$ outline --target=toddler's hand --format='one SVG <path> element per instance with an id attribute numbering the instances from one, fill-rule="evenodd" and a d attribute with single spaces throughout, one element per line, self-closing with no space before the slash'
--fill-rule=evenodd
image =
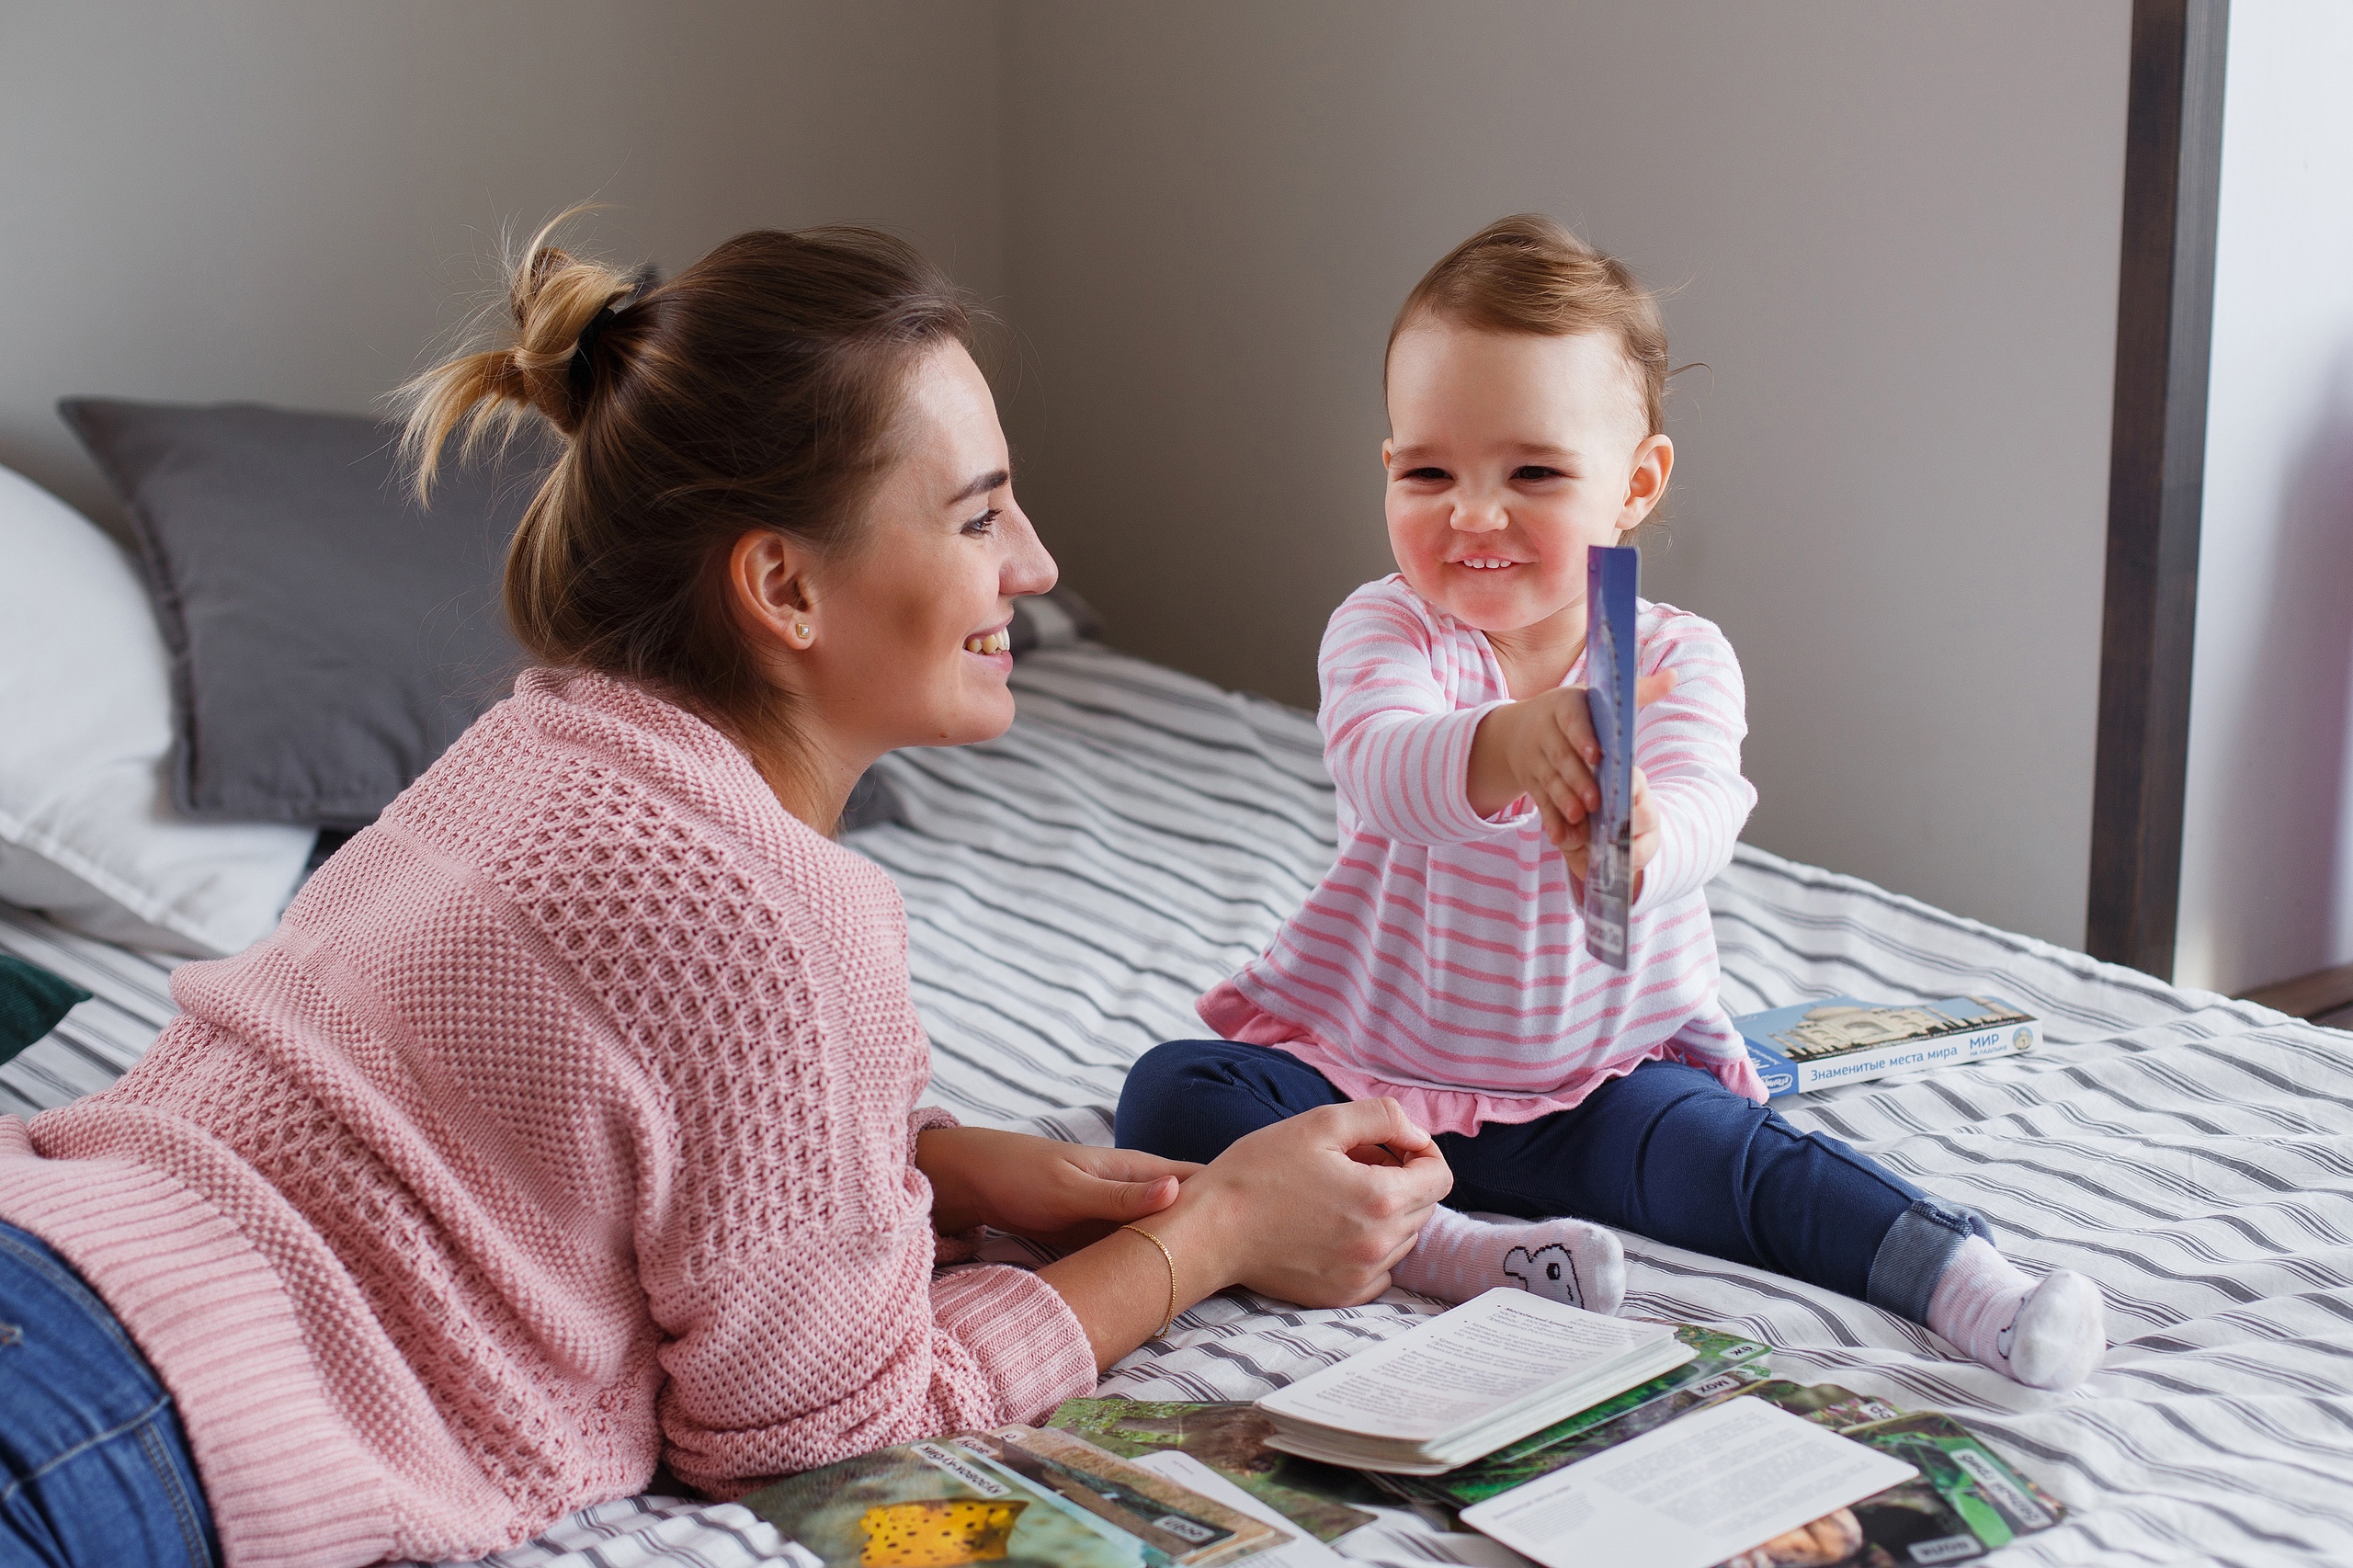
<path id="1" fill-rule="evenodd" d="M 1593 769 L 1600 759 L 1583 687 L 1562 687 L 1498 708 L 1483 718 L 1473 739 L 1468 781 L 1470 803 L 1482 816 L 1491 816 L 1525 795 L 1538 809 L 1547 838 L 1559 846 L 1600 801 Z"/>
<path id="2" fill-rule="evenodd" d="M 1466 782 L 1470 805 L 1483 816 L 1492 815 L 1523 794 L 1536 805 L 1548 840 L 1565 850 L 1574 844 L 1582 857 L 1586 818 L 1600 805 L 1599 790 L 1593 770 L 1600 762 L 1600 748 L 1594 733 L 1585 687 L 1561 687 L 1493 710 L 1481 722 L 1473 739 Z M 1636 682 L 1636 706 L 1646 706 L 1667 695 L 1676 685 L 1673 671 L 1663 671 Z M 1636 801 L 1644 800 L 1644 786 L 1637 784 Z"/>
<path id="3" fill-rule="evenodd" d="M 1639 898 L 1645 867 L 1654 858 L 1660 845 L 1660 820 L 1643 768 L 1632 769 L 1632 797 L 1630 809 L 1631 844 L 1631 898 Z M 1581 824 L 1565 842 L 1556 838 L 1573 877 L 1582 888 L 1589 861 L 1590 837 L 1588 829 Z"/>

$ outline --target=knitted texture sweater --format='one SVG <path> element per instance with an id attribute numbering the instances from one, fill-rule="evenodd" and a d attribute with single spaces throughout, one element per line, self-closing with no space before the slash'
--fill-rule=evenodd
<path id="1" fill-rule="evenodd" d="M 706 722 L 607 677 L 536 671 L 309 882 L 274 935 L 234 959 L 182 968 L 173 984 L 183 1014 L 117 1086 L 27 1123 L 0 1118 L 0 1217 L 44 1238 L 92 1282 L 176 1396 L 231 1568 L 475 1556 L 521 1541 L 574 1507 L 643 1490 L 660 1461 L 712 1494 L 914 1437 L 1029 1418 L 1096 1383 L 1085 1332 L 1052 1289 L 1024 1271 L 982 1267 L 936 1277 L 929 1185 L 911 1163 L 915 1131 L 952 1119 L 915 1107 L 929 1067 L 907 980 L 904 908 L 883 872 L 789 815 L 743 754 Z"/>

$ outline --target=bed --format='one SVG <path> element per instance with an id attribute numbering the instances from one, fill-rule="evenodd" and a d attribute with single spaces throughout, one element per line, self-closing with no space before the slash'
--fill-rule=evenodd
<path id="1" fill-rule="evenodd" d="M 2043 1395 L 1949 1358 L 1923 1331 L 1859 1303 L 1775 1277 L 1629 1237 L 1629 1312 L 1702 1323 L 1769 1341 L 1778 1372 L 1959 1414 L 2071 1506 L 2070 1520 L 1999 1555 L 2007 1563 L 2353 1562 L 2353 1038 L 1961 919 L 1864 883 L 1745 847 L 1711 890 L 1729 1004 L 1739 1012 L 1841 993 L 1914 1000 L 1992 990 L 2042 1015 L 2050 1044 L 2034 1054 L 1926 1076 L 1846 1086 L 1804 1100 L 1792 1119 L 1847 1139 L 1921 1184 L 1980 1207 L 2018 1256 L 2086 1271 L 2107 1290 L 2114 1346 L 2104 1370 L 2075 1394 Z M 998 743 L 885 758 L 905 819 L 849 838 L 896 878 L 909 907 L 914 986 L 935 1047 L 932 1098 L 968 1120 L 1101 1143 L 1126 1063 L 1157 1040 L 1194 1033 L 1193 996 L 1260 948 L 1333 853 L 1333 804 L 1311 718 L 1091 644 L 1030 653 L 1016 669 L 1020 720 Z M 1211 1298 L 1110 1371 L 1103 1392 L 1161 1399 L 1251 1398 L 1414 1322 L 1431 1304 L 1397 1291 L 1359 1310 L 1306 1311 L 1238 1293 Z M 131 1064 L 171 1013 L 164 960 L 0 908 L 0 943 L 97 994 L 0 1074 L 0 1110 L 27 1114 L 99 1087 Z M 794 1560 L 793 1550 L 741 1507 L 648 1495 L 589 1508 L 492 1562 L 501 1568 L 646 1563 L 733 1568 Z M 1516 1562 L 1489 1542 L 1401 1528 L 1358 1550 L 1385 1561 Z"/>

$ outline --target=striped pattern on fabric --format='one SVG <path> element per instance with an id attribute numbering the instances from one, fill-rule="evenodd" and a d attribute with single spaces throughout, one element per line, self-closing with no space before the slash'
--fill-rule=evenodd
<path id="1" fill-rule="evenodd" d="M 499 1568 L 823 1568 L 821 1558 L 782 1537 L 775 1528 L 739 1505 L 700 1503 L 686 1499 L 645 1495 L 599 1504 L 574 1513 L 529 1542 L 483 1561 Z"/>
<path id="2" fill-rule="evenodd" d="M 1928 1188 L 1980 1207 L 2027 1267 L 2072 1266 L 2101 1283 L 2116 1345 L 2104 1369 L 2075 1395 L 2039 1394 L 1948 1357 L 1925 1332 L 1857 1302 L 1764 1273 L 1630 1238 L 1630 1313 L 1696 1321 L 1770 1341 L 1778 1371 L 1961 1415 L 2071 1506 L 2070 1522 L 1998 1554 L 2006 1563 L 2325 1563 L 2353 1557 L 2353 1037 L 2109 966 L 1744 846 L 1709 889 L 1727 1003 L 1735 1013 L 1844 993 L 1900 1001 L 1995 992 L 2044 1017 L 2050 1043 L 2034 1055 L 1839 1088 L 1796 1102 L 1793 1120 L 1843 1136 Z M 1027 656 L 1015 671 L 1022 718 L 998 743 L 885 759 L 912 823 L 854 836 L 905 892 L 917 1002 L 934 1042 L 934 1100 L 967 1119 L 1104 1142 L 1124 1064 L 1150 1044 L 1193 1031 L 1192 998 L 1260 949 L 1324 871 L 1334 850 L 1333 797 L 1309 717 L 1097 648 Z M 1429 1304 L 1398 1293 L 1352 1312 L 1310 1312 L 1236 1294 L 1211 1299 L 1110 1372 L 1105 1392 L 1166 1399 L 1252 1398 L 1411 1324 Z M 534 1544 L 488 1561 L 501 1568 L 608 1562 L 741 1568 L 783 1560 L 745 1532 L 741 1511 L 644 1499 L 585 1511 Z M 97 970 L 142 961 L 8 915 L 0 942 L 129 1006 L 107 1017 L 126 1032 L 146 1006 Z M 84 1033 L 0 1069 L 0 1107 L 52 1104 L 99 1046 Z M 689 1520 L 696 1539 L 674 1549 L 631 1519 Z M 1443 1540 L 1392 1543 L 1388 1561 L 1445 1561 Z M 58 1032 L 97 1029 L 88 1002 Z"/>
<path id="3" fill-rule="evenodd" d="M 1505 673 L 1486 638 L 1392 576 L 1357 589 L 1334 615 L 1321 649 L 1321 722 L 1338 796 L 1338 856 L 1266 950 L 1203 1001 L 1200 1015 L 1224 1038 L 1287 1046 L 1355 1098 L 1392 1096 L 1432 1131 L 1472 1132 L 1483 1120 L 1523 1121 L 1578 1104 L 1599 1082 L 1659 1055 L 1676 1055 L 1712 1069 L 1736 1092 L 1763 1094 L 1717 998 L 1717 960 L 1701 889 L 1726 863 L 1756 795 L 1739 769 L 1745 698 L 1736 658 L 1712 624 L 1666 605 L 1640 603 L 1643 674 L 1675 673 L 1676 689 L 1641 713 L 1635 748 L 1661 818 L 1661 845 L 1631 919 L 1627 969 L 1590 958 L 1574 885 L 1532 803 L 1491 819 L 1477 815 L 1463 792 L 1473 734 L 1484 715 L 1510 700 Z"/>
<path id="4" fill-rule="evenodd" d="M 142 952 L 69 932 L 37 915 L 0 903 L 0 949 L 74 981 L 94 994 L 73 1009 L 52 1032 L 0 1069 L 0 1113 L 27 1117 L 106 1086 L 135 1062 L 177 1010 L 168 994 L 169 973 L 181 959 Z"/>

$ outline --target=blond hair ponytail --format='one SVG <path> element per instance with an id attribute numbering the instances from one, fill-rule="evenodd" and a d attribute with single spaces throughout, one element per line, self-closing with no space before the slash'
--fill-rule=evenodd
<path id="1" fill-rule="evenodd" d="M 570 371 L 585 328 L 615 301 L 636 289 L 639 281 L 595 260 L 579 258 L 544 243 L 558 227 L 586 209 L 574 209 L 552 221 L 532 238 L 522 263 L 511 268 L 506 304 L 513 332 L 492 334 L 508 340 L 450 358 L 409 381 L 393 395 L 408 411 L 402 447 L 420 501 L 428 498 L 448 438 L 457 432 L 460 461 L 473 458 L 488 436 L 509 437 L 535 414 L 569 437 L 578 431 L 585 402 Z"/>

